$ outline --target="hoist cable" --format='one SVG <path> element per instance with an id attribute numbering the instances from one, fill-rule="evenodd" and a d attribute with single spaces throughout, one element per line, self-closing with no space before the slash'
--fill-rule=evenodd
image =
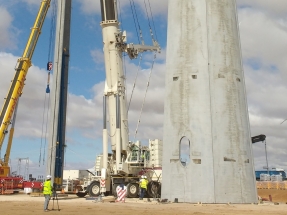
<path id="1" fill-rule="evenodd" d="M 144 0 L 145 8 L 148 21 L 149 27 L 151 30 L 150 19 L 149 14 L 147 9 L 146 0 Z"/>
<path id="2" fill-rule="evenodd" d="M 126 82 L 127 73 L 126 64 L 126 55 L 124 54 L 122 54 L 122 59 L 123 57 L 122 63 L 123 61 L 122 68 L 124 72 L 124 77 L 125 77 L 123 81 L 124 81 L 124 87 L 125 85 L 124 94 L 125 95 L 127 95 L 127 90 L 128 92 Z M 125 96 L 125 100 L 126 100 L 126 96 Z"/>
<path id="3" fill-rule="evenodd" d="M 48 62 L 52 61 L 52 55 L 53 49 L 52 51 L 53 47 L 52 49 L 53 46 L 52 45 L 55 32 L 55 27 L 56 11 L 56 2 L 55 0 L 53 1 L 52 14 L 51 22 L 50 31 L 49 45 L 48 58 Z"/>
<path id="4" fill-rule="evenodd" d="M 137 24 L 138 24 L 138 28 L 141 29 L 138 18 L 136 9 L 135 5 L 134 0 L 132 0 L 134 10 L 136 18 Z"/>
<path id="5" fill-rule="evenodd" d="M 48 63 L 52 62 L 52 58 L 53 48 L 54 48 L 53 44 L 55 33 L 56 14 L 56 10 L 57 6 L 56 4 L 56 0 L 53 0 L 52 3 L 52 10 L 50 28 L 49 46 L 48 53 Z M 46 95 L 47 93 L 49 94 L 48 101 L 48 105 L 46 121 L 45 135 L 45 139 L 43 155 L 43 164 L 44 166 L 45 158 L 45 151 L 47 139 L 47 130 L 49 106 L 50 100 L 50 96 L 49 91 L 48 93 L 46 88 L 44 107 L 42 123 L 42 126 L 41 143 L 39 159 L 39 167 L 41 162 L 43 135 L 44 126 L 45 118 L 44 120 L 45 115 L 46 103 Z M 49 71 L 47 87 L 48 89 L 49 83 L 50 73 Z M 50 72 L 50 70 L 47 65 L 47 70 L 48 68 Z"/>
<path id="6" fill-rule="evenodd" d="M 41 140 L 40 148 L 39 161 L 39 166 L 40 168 L 41 158 L 42 147 L 43 139 L 43 134 L 44 130 L 43 132 L 44 126 L 44 121 L 46 106 L 46 92 L 45 94 L 44 103 L 44 107 L 42 119 L 42 125 Z"/>
<path id="7" fill-rule="evenodd" d="M 120 16 L 121 29 L 124 29 L 122 19 L 122 13 L 120 0 L 118 0 L 119 4 L 118 4 L 119 18 Z"/>
<path id="8" fill-rule="evenodd" d="M 137 21 L 139 29 L 140 35 L 140 40 L 142 45 L 144 45 L 144 41 L 142 32 L 138 17 L 137 12 L 135 5 L 135 4 L 134 0 L 131 1 L 133 1 L 133 5 L 136 16 Z"/>
<path id="9" fill-rule="evenodd" d="M 157 34 L 155 26 L 155 24 L 152 11 L 150 3 L 150 0 L 148 0 L 149 4 L 149 5 L 151 16 L 152 21 L 155 33 L 156 40 L 158 41 Z"/>
<path id="10" fill-rule="evenodd" d="M 47 139 L 48 125 L 48 121 L 49 111 L 48 112 L 47 110 L 46 117 L 46 121 L 45 136 L 44 148 L 43 159 L 43 166 L 45 162 L 45 157 L 46 147 Z M 50 100 L 50 95 L 49 93 L 48 100 L 48 110 L 49 110 Z"/>
<path id="11" fill-rule="evenodd" d="M 132 0 L 133 4 L 133 6 L 135 13 L 138 26 L 140 35 L 141 43 L 144 44 L 144 41 L 142 33 L 141 26 L 140 26 L 138 17 L 137 12 L 135 5 L 134 0 Z"/>
<path id="12" fill-rule="evenodd" d="M 137 35 L 138 39 L 139 44 L 140 42 L 139 35 L 137 26 L 135 18 L 134 11 L 132 5 L 131 0 L 130 0 L 130 4 L 132 12 L 133 18 L 134 23 Z"/>
<path id="13" fill-rule="evenodd" d="M 143 101 L 141 108 L 140 114 L 137 124 L 134 137 L 134 141 L 135 143 L 137 133 L 138 131 L 138 129 L 140 122 L 143 110 L 145 103 L 147 93 L 149 86 L 150 80 L 154 65 L 156 57 L 156 53 L 155 52 L 152 64 L 149 75 L 146 89 Z"/>
<path id="14" fill-rule="evenodd" d="M 138 67 L 135 79 L 134 81 L 132 90 L 128 105 L 127 110 L 128 113 L 130 106 L 133 95 L 137 80 L 141 64 L 142 58 L 142 53 L 141 53 L 138 65 Z"/>
<path id="15" fill-rule="evenodd" d="M 148 23 L 150 31 L 151 36 L 153 41 L 154 41 L 153 31 L 152 30 L 150 20 L 150 16 L 148 12 L 146 1 L 147 0 L 144 0 L 145 8 L 148 21 Z"/>

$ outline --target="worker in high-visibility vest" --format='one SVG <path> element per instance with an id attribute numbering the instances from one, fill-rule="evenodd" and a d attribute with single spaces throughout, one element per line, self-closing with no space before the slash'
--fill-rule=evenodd
<path id="1" fill-rule="evenodd" d="M 143 198 L 145 195 L 147 188 L 148 181 L 146 176 L 141 176 L 140 185 L 141 193 L 140 191 L 140 196 L 139 200 L 143 200 Z"/>
<path id="2" fill-rule="evenodd" d="M 48 209 L 49 201 L 51 197 L 53 192 L 53 188 L 51 184 L 51 175 L 47 175 L 47 178 L 43 185 L 43 192 L 45 199 L 44 206 L 44 210 L 45 212 L 49 211 Z"/>

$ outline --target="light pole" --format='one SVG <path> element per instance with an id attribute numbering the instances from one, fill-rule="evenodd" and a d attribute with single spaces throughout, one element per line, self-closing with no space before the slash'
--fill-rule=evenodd
<path id="1" fill-rule="evenodd" d="M 266 137 L 266 136 L 262 134 L 257 136 L 251 137 L 252 143 L 253 144 L 257 142 L 264 142 L 265 144 L 265 155 L 266 159 L 267 171 L 268 175 L 269 173 L 268 161 L 267 152 Z"/>
<path id="2" fill-rule="evenodd" d="M 266 139 L 264 140 L 265 146 L 265 152 L 266 160 L 267 170 L 267 174 L 269 174 L 268 160 L 267 156 L 267 152 Z"/>

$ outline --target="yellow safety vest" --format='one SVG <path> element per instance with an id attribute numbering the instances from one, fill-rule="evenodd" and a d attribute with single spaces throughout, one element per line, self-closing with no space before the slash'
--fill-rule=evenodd
<path id="1" fill-rule="evenodd" d="M 142 179 L 141 184 L 140 182 L 140 187 L 144 189 L 148 189 L 147 188 L 148 181 L 146 179 Z"/>
<path id="2" fill-rule="evenodd" d="M 48 180 L 44 182 L 43 187 L 43 194 L 46 195 L 52 195 L 52 191 L 51 180 Z"/>

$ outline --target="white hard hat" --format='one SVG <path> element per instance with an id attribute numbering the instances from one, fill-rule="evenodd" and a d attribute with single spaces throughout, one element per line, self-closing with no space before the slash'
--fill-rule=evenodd
<path id="1" fill-rule="evenodd" d="M 47 179 L 51 179 L 51 175 L 47 175 L 46 179 L 47 177 Z"/>
<path id="2" fill-rule="evenodd" d="M 144 178 L 147 178 L 147 176 L 144 176 Z"/>
<path id="3" fill-rule="evenodd" d="M 145 178 L 144 174 L 143 176 L 142 174 L 141 178 Z"/>

